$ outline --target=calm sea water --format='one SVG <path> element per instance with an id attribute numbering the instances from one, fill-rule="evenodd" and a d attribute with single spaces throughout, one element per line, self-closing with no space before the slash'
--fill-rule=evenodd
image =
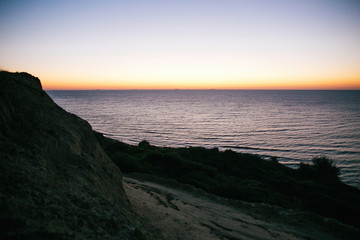
<path id="1" fill-rule="evenodd" d="M 258 154 L 265 157 L 272 156 L 278 157 L 280 162 L 293 167 L 301 161 L 310 161 L 314 156 L 327 155 L 341 168 L 341 178 L 347 183 L 360 188 L 360 91 L 270 91 L 220 90 L 188 91 L 184 90 L 154 91 L 127 90 L 125 91 L 47 91 L 54 101 L 66 110 L 83 118 L 91 124 L 94 130 L 100 131 L 109 137 L 131 144 L 137 144 L 142 140 L 148 140 L 152 145 L 177 147 L 192 146 L 217 147 L 221 149 L 231 149 L 242 152 Z"/>

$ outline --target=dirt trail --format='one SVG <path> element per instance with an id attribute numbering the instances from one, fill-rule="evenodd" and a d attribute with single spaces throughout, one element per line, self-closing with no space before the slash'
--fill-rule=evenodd
<path id="1" fill-rule="evenodd" d="M 323 218 L 313 214 L 308 214 L 302 213 L 262 204 L 254 204 L 239 202 L 237 205 L 224 203 L 224 199 L 214 197 L 205 193 L 188 191 L 152 182 L 144 181 L 126 177 L 124 180 L 124 188 L 135 212 L 143 219 L 148 228 L 152 228 L 158 232 L 157 238 L 168 239 L 202 239 L 206 240 L 217 239 L 309 239 L 347 239 L 358 236 L 358 230 L 344 225 L 333 220 Z"/>

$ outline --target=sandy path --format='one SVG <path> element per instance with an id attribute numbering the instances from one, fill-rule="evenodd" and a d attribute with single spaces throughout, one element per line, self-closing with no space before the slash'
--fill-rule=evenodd
<path id="1" fill-rule="evenodd" d="M 217 200 L 213 197 L 208 197 L 207 194 L 199 194 L 161 185 L 156 183 L 138 180 L 131 178 L 124 178 L 124 184 L 125 190 L 135 212 L 141 216 L 148 228 L 157 229 L 157 238 L 161 239 L 201 239 L 205 240 L 218 239 L 227 239 L 231 240 L 236 239 L 342 239 L 333 235 L 346 235 L 349 230 L 353 236 L 353 229 L 332 220 L 321 218 L 317 216 L 300 214 L 292 211 L 258 204 L 243 203 L 235 207 L 228 204 L 221 203 L 221 199 Z M 338 227 L 340 232 L 336 232 Z"/>

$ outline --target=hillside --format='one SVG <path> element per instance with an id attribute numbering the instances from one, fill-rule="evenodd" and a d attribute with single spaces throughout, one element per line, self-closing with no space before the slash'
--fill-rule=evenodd
<path id="1" fill-rule="evenodd" d="M 66 112 L 54 103 L 51 99 L 42 89 L 39 79 L 26 73 L 16 73 L 0 72 L 0 218 L 0 239 L 136 239 L 140 232 L 131 221 L 132 217 L 128 210 L 129 204 L 122 185 L 122 175 L 120 171 L 106 155 L 94 136 L 91 127 L 87 122 L 72 114 Z"/>

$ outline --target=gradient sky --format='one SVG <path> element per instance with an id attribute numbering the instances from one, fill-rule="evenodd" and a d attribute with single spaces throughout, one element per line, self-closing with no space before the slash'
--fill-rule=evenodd
<path id="1" fill-rule="evenodd" d="M 41 78 L 44 89 L 172 89 L 177 88 L 207 89 L 212 88 L 231 89 L 360 89 L 360 0 L 263 0 L 206 0 L 159 1 L 155 0 L 109 1 L 50 1 L 0 1 L 0 68 L 9 71 L 25 71 Z"/>

